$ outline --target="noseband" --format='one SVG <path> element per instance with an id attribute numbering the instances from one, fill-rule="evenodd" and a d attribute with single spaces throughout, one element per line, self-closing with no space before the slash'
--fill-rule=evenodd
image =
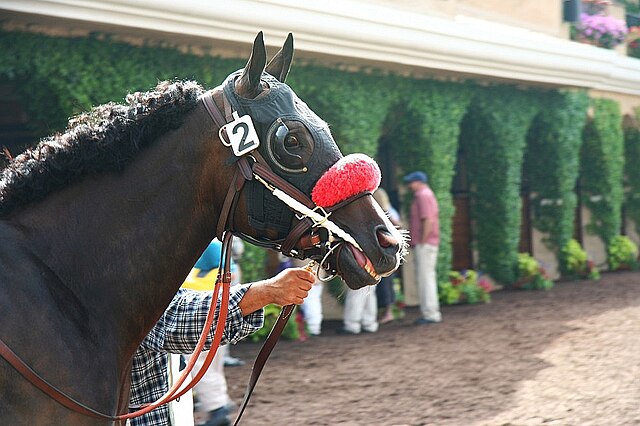
<path id="1" fill-rule="evenodd" d="M 217 238 L 222 240 L 224 233 L 228 231 L 257 246 L 274 249 L 288 256 L 302 259 L 311 258 L 318 261 L 318 272 L 321 267 L 329 272 L 330 276 L 322 279 L 328 280 L 339 273 L 337 259 L 334 264 L 329 261 L 330 256 L 339 252 L 345 242 L 353 245 L 356 249 L 363 251 L 354 238 L 329 218 L 332 213 L 361 197 L 371 194 L 379 182 L 373 187 L 363 190 L 327 207 L 323 207 L 286 180 L 275 173 L 263 156 L 255 149 L 238 156 L 234 145 L 234 155 L 231 160 L 237 165 L 222 207 L 216 231 Z M 274 240 L 264 237 L 254 237 L 236 230 L 233 221 L 239 197 L 246 183 L 253 180 L 258 182 L 293 211 L 298 221 L 290 229 L 286 238 Z M 200 97 L 209 115 L 219 129 L 218 133 L 222 143 L 226 146 L 232 146 L 227 128 L 229 124 L 238 122 L 239 117 L 234 113 L 223 91 L 216 91 L 208 91 Z M 219 107 L 220 102 L 224 107 Z"/>

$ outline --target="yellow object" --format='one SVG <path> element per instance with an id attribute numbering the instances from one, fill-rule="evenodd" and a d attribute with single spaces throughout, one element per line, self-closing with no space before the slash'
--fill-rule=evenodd
<path id="1" fill-rule="evenodd" d="M 183 288 L 201 291 L 212 291 L 214 288 L 218 272 L 218 268 L 215 268 L 209 271 L 206 275 L 202 277 L 197 275 L 202 271 L 197 268 L 192 268 L 189 274 L 185 280 L 181 287 Z"/>

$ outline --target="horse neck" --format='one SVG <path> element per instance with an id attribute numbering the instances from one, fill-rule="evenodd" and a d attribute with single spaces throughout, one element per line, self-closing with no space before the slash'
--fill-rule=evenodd
<path id="1" fill-rule="evenodd" d="M 220 145 L 213 132 L 202 127 L 212 123 L 199 106 L 187 119 L 181 129 L 164 136 L 142 152 L 122 173 L 88 178 L 52 195 L 26 210 L 18 219 L 22 228 L 28 230 L 28 243 L 35 255 L 59 277 L 59 284 L 72 291 L 86 310 L 95 314 L 96 324 L 107 324 L 114 337 L 130 355 L 162 313 L 197 259 L 214 235 L 221 201 L 212 196 L 229 187 L 218 152 Z M 215 185 L 223 189 L 216 192 Z"/>

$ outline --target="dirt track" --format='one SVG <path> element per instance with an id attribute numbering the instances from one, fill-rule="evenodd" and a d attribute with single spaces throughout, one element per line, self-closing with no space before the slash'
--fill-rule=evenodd
<path id="1" fill-rule="evenodd" d="M 355 336 L 336 335 L 337 322 L 324 323 L 322 336 L 303 342 L 281 341 L 274 351 L 259 381 L 243 421 L 246 426 L 283 424 L 302 425 L 640 425 L 640 273 L 604 273 L 601 281 L 561 283 L 548 292 L 503 291 L 494 293 L 491 304 L 443 307 L 443 323 L 435 325 L 412 326 L 418 310 L 410 307 L 404 320 L 382 326 L 378 333 Z M 241 343 L 232 349 L 233 355 L 249 361 L 245 367 L 226 368 L 231 397 L 237 402 L 241 400 L 259 344 Z"/>

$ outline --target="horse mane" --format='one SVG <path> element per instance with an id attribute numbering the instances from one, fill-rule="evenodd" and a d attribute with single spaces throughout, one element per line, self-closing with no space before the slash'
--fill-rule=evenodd
<path id="1" fill-rule="evenodd" d="M 0 216 L 6 216 L 19 207 L 44 198 L 49 194 L 85 176 L 109 172 L 121 172 L 141 150 L 152 143 L 164 134 L 181 126 L 186 116 L 197 104 L 198 99 L 204 89 L 194 81 L 159 82 L 153 90 L 144 93 L 136 92 L 126 96 L 124 105 L 111 102 L 94 108 L 71 119 L 64 133 L 58 133 L 43 139 L 34 147 L 19 155 L 0 171 Z"/>

